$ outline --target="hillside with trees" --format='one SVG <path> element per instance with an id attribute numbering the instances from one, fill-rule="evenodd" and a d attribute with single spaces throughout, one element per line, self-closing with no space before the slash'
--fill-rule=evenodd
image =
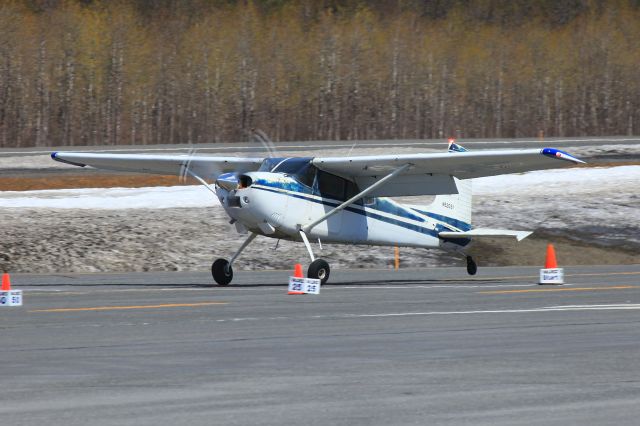
<path id="1" fill-rule="evenodd" d="M 274 140 L 292 140 L 472 137 L 526 137 L 537 136 L 628 135 L 640 133 L 640 0 L 450 0 L 376 0 L 370 1 L 322 0 L 3 0 L 0 5 L 0 147 L 226 142 L 247 140 L 253 129 L 261 129 Z"/>

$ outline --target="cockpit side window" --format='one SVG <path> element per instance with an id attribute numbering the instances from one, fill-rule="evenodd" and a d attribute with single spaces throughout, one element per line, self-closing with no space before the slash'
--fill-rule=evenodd
<path id="1" fill-rule="evenodd" d="M 345 180 L 342 178 L 332 174 L 319 170 L 317 175 L 318 179 L 318 189 L 321 196 L 338 200 L 343 200 L 344 196 L 345 186 Z"/>
<path id="2" fill-rule="evenodd" d="M 344 201 L 354 196 L 360 192 L 356 184 L 353 182 L 338 176 L 319 170 L 318 169 L 317 177 L 318 189 L 321 196 L 334 199 L 341 201 Z"/>

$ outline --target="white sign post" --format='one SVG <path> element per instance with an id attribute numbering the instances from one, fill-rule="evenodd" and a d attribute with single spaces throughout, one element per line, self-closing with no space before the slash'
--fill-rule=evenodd
<path id="1" fill-rule="evenodd" d="M 289 283 L 288 290 L 289 294 L 319 294 L 321 286 L 321 280 L 317 279 L 307 278 L 289 277 Z"/>

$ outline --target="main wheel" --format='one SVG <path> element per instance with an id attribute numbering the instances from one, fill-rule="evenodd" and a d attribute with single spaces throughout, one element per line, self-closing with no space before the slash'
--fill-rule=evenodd
<path id="1" fill-rule="evenodd" d="M 229 284 L 233 278 L 233 272 L 232 268 L 227 260 L 221 258 L 216 260 L 212 265 L 211 272 L 212 270 L 212 275 L 217 284 L 224 286 Z"/>
<path id="2" fill-rule="evenodd" d="M 471 256 L 467 256 L 466 261 L 467 259 L 467 271 L 469 275 L 475 275 L 477 272 L 477 265 Z"/>
<path id="3" fill-rule="evenodd" d="M 329 265 L 325 260 L 321 259 L 315 259 L 310 265 L 308 269 L 307 276 L 308 278 L 312 278 L 321 280 L 321 284 L 327 283 L 330 273 L 330 269 Z"/>

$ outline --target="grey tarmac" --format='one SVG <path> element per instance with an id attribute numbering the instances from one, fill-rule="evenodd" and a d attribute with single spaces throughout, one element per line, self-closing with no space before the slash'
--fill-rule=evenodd
<path id="1" fill-rule="evenodd" d="M 0 308 L 1 349 L 0 418 L 5 425 L 273 425 L 576 424 L 637 424 L 640 413 L 640 265 L 565 268 L 565 286 L 537 286 L 537 268 L 481 268 L 477 276 L 469 277 L 461 267 L 405 270 L 336 270 L 320 295 L 287 296 L 287 271 L 238 272 L 230 287 L 211 286 L 209 273 L 160 273 L 61 275 L 13 275 L 12 286 L 25 291 L 23 308 Z"/>
<path id="2" fill-rule="evenodd" d="M 123 152 L 138 153 L 170 153 L 179 152 L 188 153 L 195 150 L 199 153 L 233 153 L 266 151 L 258 142 L 235 142 L 233 143 L 214 143 L 159 145 L 83 146 L 61 147 L 0 148 L 0 156 L 41 155 L 50 153 L 55 150 L 66 151 Z M 550 145 L 558 148 L 607 145 L 632 146 L 640 144 L 640 137 L 634 136 L 603 136 L 599 137 L 580 137 L 528 138 L 459 139 L 459 142 L 473 149 L 532 148 Z M 446 138 L 441 139 L 407 139 L 377 140 L 345 140 L 293 141 L 280 141 L 272 143 L 271 148 L 288 152 L 315 150 L 321 151 L 325 150 L 332 151 L 344 148 L 362 149 L 400 147 L 441 150 Z"/>

